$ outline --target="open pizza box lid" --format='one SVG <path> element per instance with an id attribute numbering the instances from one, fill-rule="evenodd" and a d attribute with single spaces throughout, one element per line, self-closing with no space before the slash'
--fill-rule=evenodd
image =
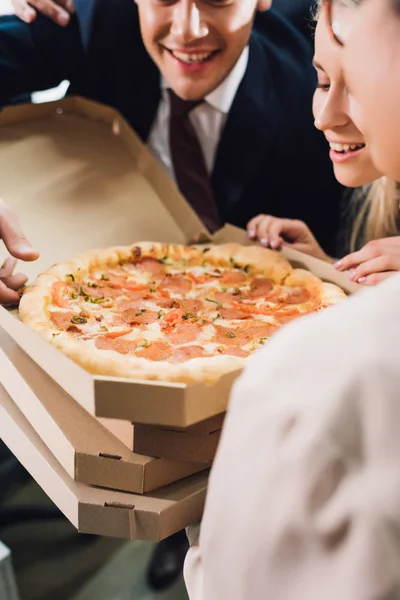
<path id="1" fill-rule="evenodd" d="M 4 442 L 56 505 L 80 532 L 122 538 L 158 541 L 167 537 L 193 523 L 200 521 L 204 505 L 207 482 L 207 473 L 202 473 L 187 478 L 182 482 L 174 483 L 148 495 L 143 496 L 94 488 L 74 481 L 62 467 L 18 408 L 4 388 L 0 384 L 0 437 Z"/>
<path id="2" fill-rule="evenodd" d="M 135 453 L 130 450 L 117 438 L 92 417 L 37 366 L 9 335 L 0 329 L 0 362 L 1 384 L 11 397 L 18 408 L 71 478 L 79 482 L 112 489 L 138 493 L 149 492 L 207 468 L 203 459 L 198 466 L 192 460 L 184 462 L 183 455 L 176 461 L 153 458 L 145 453 Z"/>
<path id="3" fill-rule="evenodd" d="M 211 239 L 198 217 L 180 194 L 176 187 L 121 116 L 113 109 L 79 98 L 67 98 L 61 102 L 13 107 L 4 110 L 0 115 L 0 194 L 16 209 L 26 235 L 41 252 L 41 259 L 23 267 L 31 279 L 55 262 L 67 260 L 84 249 L 132 243 L 143 240 L 182 243 L 187 243 L 200 233 L 205 242 Z M 0 325 L 35 362 L 89 413 L 98 417 L 124 419 L 131 422 L 177 428 L 188 427 L 221 413 L 226 409 L 232 384 L 240 372 L 233 372 L 221 377 L 215 385 L 153 382 L 91 375 L 18 321 L 14 314 L 0 307 Z M 217 242 L 247 241 L 241 230 L 227 226 L 213 239 Z M 336 281 L 338 275 L 329 265 L 322 263 L 326 278 Z"/>

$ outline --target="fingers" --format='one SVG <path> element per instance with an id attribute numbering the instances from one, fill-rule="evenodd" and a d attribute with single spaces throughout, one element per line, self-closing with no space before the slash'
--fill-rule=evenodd
<path id="1" fill-rule="evenodd" d="M 400 271 L 400 256 L 390 255 L 385 255 L 361 263 L 352 273 L 350 279 L 353 281 L 365 284 L 365 278 L 373 274 L 391 271 Z"/>
<path id="2" fill-rule="evenodd" d="M 283 242 L 283 240 L 280 234 L 283 228 L 283 219 L 279 219 L 271 216 L 262 214 L 252 219 L 249 223 L 247 228 L 249 237 L 251 239 L 258 239 L 264 247 L 270 247 L 276 249 L 280 248 Z"/>
<path id="3" fill-rule="evenodd" d="M 14 269 L 17 263 L 16 259 L 12 257 L 8 257 L 0 268 L 0 279 L 3 279 L 12 275 Z"/>
<path id="4" fill-rule="evenodd" d="M 248 237 L 251 239 L 257 239 L 257 232 L 259 223 L 265 218 L 266 218 L 266 215 L 262 214 L 259 215 L 250 220 L 247 226 Z"/>
<path id="5" fill-rule="evenodd" d="M 400 235 L 388 238 L 383 238 L 369 242 L 358 251 L 347 255 L 335 264 L 335 268 L 341 271 L 343 271 L 355 268 L 362 263 L 384 255 L 400 256 Z"/>
<path id="6" fill-rule="evenodd" d="M 15 14 L 23 21 L 27 23 L 32 23 L 35 19 L 37 15 L 36 11 L 31 7 L 27 3 L 25 0 L 12 0 L 12 4 Z"/>
<path id="7" fill-rule="evenodd" d="M 0 304 L 8 305 L 11 304 L 17 304 L 20 300 L 18 290 L 26 284 L 28 278 L 22 274 L 12 274 L 17 262 L 15 258 L 9 257 L 0 268 Z"/>
<path id="8" fill-rule="evenodd" d="M 372 274 L 362 278 L 357 282 L 365 286 L 374 286 L 393 276 L 394 275 L 398 274 L 398 271 L 386 271 L 388 272 L 376 273 Z"/>
<path id="9" fill-rule="evenodd" d="M 13 5 L 17 16 L 28 23 L 35 19 L 38 12 L 46 16 L 61 26 L 67 26 L 70 20 L 70 13 L 74 12 L 74 5 L 72 0 L 29 0 L 29 5 L 27 0 L 13 0 Z"/>
<path id="10" fill-rule="evenodd" d="M 75 12 L 75 7 L 74 0 L 57 0 L 57 1 L 60 6 L 64 7 L 67 12 L 71 14 L 74 14 Z"/>
<path id="11" fill-rule="evenodd" d="M 334 266 L 337 270 L 342 271 L 351 270 L 349 269 L 354 269 L 361 263 L 373 257 L 369 255 L 369 253 L 365 245 L 365 247 L 358 251 L 347 255 L 340 260 L 336 262 Z"/>
<path id="12" fill-rule="evenodd" d="M 306 224 L 301 221 L 294 219 L 286 219 L 274 217 L 267 215 L 259 215 L 250 221 L 247 228 L 250 239 L 254 239 L 258 238 L 263 246 L 279 249 L 285 241 L 292 244 L 303 243 L 313 244 L 315 239 Z"/>
<path id="13" fill-rule="evenodd" d="M 39 253 L 34 249 L 32 247 L 20 228 L 17 217 L 7 204 L 0 199 L 0 239 L 3 240 L 6 247 L 12 256 L 27 261 L 31 261 L 35 260 L 39 257 Z"/>
<path id="14" fill-rule="evenodd" d="M 20 299 L 18 292 L 14 290 L 7 287 L 5 283 L 0 279 L 0 305 L 9 305 L 18 304 Z"/>

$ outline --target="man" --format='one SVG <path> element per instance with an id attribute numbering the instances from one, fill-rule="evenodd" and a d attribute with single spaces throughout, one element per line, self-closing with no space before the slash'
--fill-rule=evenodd
<path id="1" fill-rule="evenodd" d="M 308 223 L 327 252 L 333 253 L 339 214 L 340 187 L 334 179 L 325 141 L 313 127 L 311 105 L 315 82 L 308 43 L 281 17 L 269 9 L 272 0 L 137 0 L 136 4 L 120 0 L 75 0 L 76 13 L 70 16 L 69 23 L 62 29 L 40 14 L 30 25 L 12 17 L 0 18 L 0 105 L 6 105 L 18 94 L 53 87 L 66 78 L 71 82 L 71 92 L 108 104 L 119 110 L 163 164 L 211 231 L 228 222 L 244 227 L 250 218 L 261 212 L 301 219 Z M 179 569 L 173 555 L 163 553 L 163 567 L 151 570 L 153 587 L 163 587 L 172 581 Z M 16 237 L 22 234 L 0 209 L 0 232 L 11 253 L 22 258 L 34 258 L 8 243 L 10 223 Z M 8 262 L 6 272 L 1 273 L 0 302 L 9 301 L 16 283 L 9 284 L 13 265 Z M 181 542 L 183 535 L 173 540 Z"/>

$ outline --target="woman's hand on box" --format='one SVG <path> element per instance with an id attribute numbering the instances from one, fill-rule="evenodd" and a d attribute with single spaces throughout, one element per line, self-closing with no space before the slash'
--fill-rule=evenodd
<path id="1" fill-rule="evenodd" d="M 335 264 L 336 268 L 341 271 L 349 270 L 351 280 L 364 285 L 375 285 L 392 276 L 400 271 L 400 236 L 393 236 L 395 237 L 383 238 L 369 242 L 358 251 L 347 255 Z"/>
<path id="2" fill-rule="evenodd" d="M 74 0 L 12 0 L 13 7 L 16 15 L 22 20 L 27 23 L 30 23 L 34 21 L 38 12 L 44 14 L 59 25 L 64 26 L 68 25 L 70 19 L 70 15 L 75 12 Z"/>
<path id="3" fill-rule="evenodd" d="M 39 253 L 33 249 L 21 230 L 17 217 L 10 207 L 0 199 L 0 238 L 4 243 L 11 256 L 6 259 L 4 263 L 0 266 L 0 304 L 16 304 L 19 300 L 18 290 L 26 283 L 27 279 L 23 274 L 14 274 L 14 270 L 18 259 L 26 261 L 31 261 L 35 260 L 39 257 Z"/>
<path id="4" fill-rule="evenodd" d="M 331 260 L 323 250 L 306 224 L 300 220 L 279 218 L 268 215 L 260 214 L 254 218 L 248 223 L 247 228 L 248 235 L 250 239 L 254 240 L 258 239 L 264 247 L 278 250 L 284 245 L 288 246 L 294 249 L 323 260 Z"/>

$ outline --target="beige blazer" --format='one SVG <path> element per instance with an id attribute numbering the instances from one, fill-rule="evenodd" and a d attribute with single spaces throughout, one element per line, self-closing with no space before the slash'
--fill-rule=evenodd
<path id="1" fill-rule="evenodd" d="M 368 290 L 321 314 L 304 318 L 286 327 L 248 361 L 248 366 L 234 389 L 218 453 L 213 467 L 200 535 L 195 527 L 190 532 L 191 547 L 187 556 L 184 573 L 190 600 L 394 600 L 400 598 L 400 276 L 395 276 L 381 286 Z"/>

